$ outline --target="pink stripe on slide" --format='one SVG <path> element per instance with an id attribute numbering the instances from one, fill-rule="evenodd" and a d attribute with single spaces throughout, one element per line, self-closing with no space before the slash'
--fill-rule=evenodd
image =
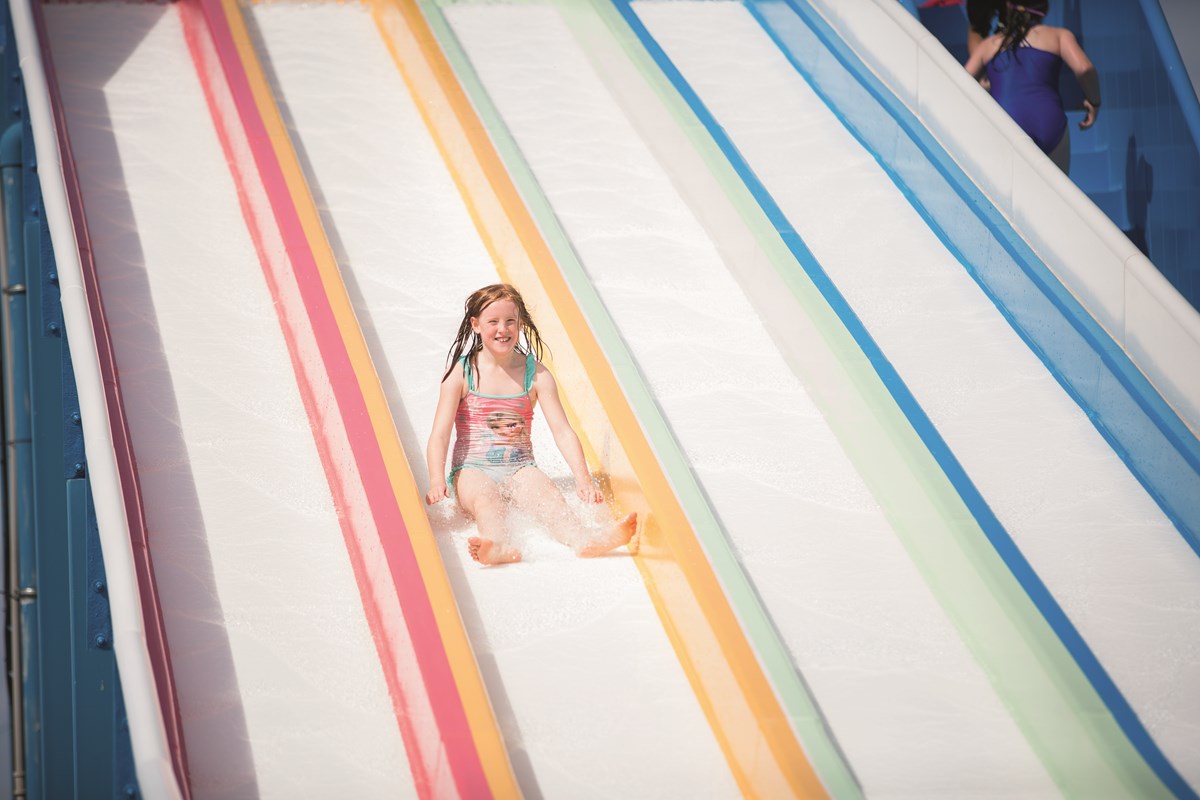
<path id="1" fill-rule="evenodd" d="M 369 413 L 361 381 L 374 378 L 373 366 L 356 362 L 349 350 L 329 291 L 345 292 L 339 278 L 321 274 L 321 256 L 333 264 L 323 232 L 305 227 L 301 204 L 311 204 L 302 174 L 245 33 L 237 6 L 218 0 L 183 0 L 180 5 L 186 35 L 224 148 L 240 190 L 244 211 L 276 304 L 326 473 L 343 521 L 343 529 L 419 792 L 424 797 L 491 797 L 489 788 L 437 621 Z"/>

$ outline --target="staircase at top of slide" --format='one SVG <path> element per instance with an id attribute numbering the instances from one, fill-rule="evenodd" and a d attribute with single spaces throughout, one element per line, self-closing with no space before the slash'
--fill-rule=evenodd
<path id="1" fill-rule="evenodd" d="M 886 99 L 819 14 L 792 2 L 225 4 L 199 1 L 167 5 L 67 4 L 41 7 L 91 247 L 135 454 L 193 795 L 198 797 L 353 792 L 356 796 L 526 793 L 530 796 L 911 794 L 957 797 L 995 792 L 1193 796 L 1200 770 L 1189 744 L 1196 706 L 1176 699 L 1197 685 L 1195 443 L 1158 397 L 1136 382 L 1013 232 L 968 205 L 975 200 Z M 464 555 L 471 524 L 447 503 L 424 512 L 424 451 L 445 353 L 467 292 L 498 279 L 515 282 L 531 301 L 574 423 L 616 506 L 640 512 L 642 551 L 585 563 L 531 529 L 523 565 L 483 571 Z M 540 421 L 538 464 L 569 490 L 569 474 Z M 954 227 L 977 212 L 985 222 L 986 270 Z"/>

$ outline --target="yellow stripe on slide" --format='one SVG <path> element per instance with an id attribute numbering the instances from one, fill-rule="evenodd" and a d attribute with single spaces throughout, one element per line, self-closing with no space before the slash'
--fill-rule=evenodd
<path id="1" fill-rule="evenodd" d="M 521 796 L 486 690 L 425 510 L 422 497 L 405 454 L 365 340 L 295 150 L 253 46 L 237 0 L 221 0 L 260 113 L 276 153 L 342 339 L 352 365 L 401 515 L 404 521 L 467 720 L 467 725 L 494 798 L 517 798 Z"/>
<path id="2" fill-rule="evenodd" d="M 678 657 L 744 795 L 767 797 L 826 797 L 826 793 L 804 753 L 777 698 L 758 661 L 687 518 L 607 360 L 569 286 L 423 14 L 413 0 L 369 0 L 375 19 L 452 175 L 501 277 L 519 287 L 545 333 L 567 357 L 556 360 L 554 368 L 564 395 L 569 395 L 568 411 L 597 472 L 607 476 L 618 508 L 637 511 L 643 523 L 637 565 Z"/>

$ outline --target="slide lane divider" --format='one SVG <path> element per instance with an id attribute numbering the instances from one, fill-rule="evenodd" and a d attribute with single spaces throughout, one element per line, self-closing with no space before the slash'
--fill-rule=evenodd
<path id="1" fill-rule="evenodd" d="M 848 96 L 838 113 L 849 129 L 878 159 L 917 210 L 1024 342 L 1078 406 L 1163 511 L 1195 553 L 1200 557 L 1200 440 L 1124 350 L 1062 282 L 910 110 L 852 53 L 832 27 L 806 2 L 772 0 L 750 4 L 769 33 L 777 27 L 772 22 L 789 12 L 804 21 L 858 87 L 856 96 L 875 102 L 889 119 L 887 125 L 855 124 L 864 103 Z M 778 45 L 804 75 L 807 60 L 804 52 L 775 32 Z"/>
<path id="2" fill-rule="evenodd" d="M 919 463 L 934 459 L 938 475 L 925 474 L 937 484 L 950 483 L 954 497 L 948 498 L 942 485 L 932 492 L 934 503 L 950 501 L 950 509 L 965 506 L 971 519 L 957 519 L 950 540 L 940 544 L 921 540 L 907 524 L 895 528 L 918 567 L 1056 783 L 1069 796 L 1090 797 L 1111 792 L 1119 784 L 1134 796 L 1162 796 L 1165 787 L 1136 753 L 1058 633 L 993 540 L 994 528 L 999 525 L 886 357 L 722 127 L 636 15 L 630 0 L 611 0 L 707 134 L 724 159 L 790 251 L 811 285 L 819 292 L 871 366 L 905 421 L 899 422 L 920 440 L 914 444 L 926 452 L 909 455 Z M 762 18 L 750 2 L 742 4 L 762 25 Z M 975 597 L 979 585 L 988 586 L 990 598 Z M 800 275 L 787 278 L 798 289 Z M 879 475 L 872 483 L 873 493 L 880 488 Z M 966 562 L 955 564 L 959 552 Z"/>
<path id="3" fill-rule="evenodd" d="M 671 479 L 663 471 L 648 436 L 663 437 L 667 431 L 614 327 L 512 139 L 478 79 L 438 5 L 430 0 L 373 0 L 378 21 L 503 279 L 518 285 L 532 307 L 554 311 L 540 316 L 543 332 L 573 349 L 573 356 L 554 364 L 570 403 L 570 413 L 593 464 L 599 463 L 619 508 L 639 511 L 642 539 L 636 561 L 661 620 L 741 790 L 749 797 L 826 797 L 826 791 L 805 755 L 727 596 L 727 580 L 745 584 L 744 576 L 726 574 L 735 561 L 709 510 L 708 535 L 702 535 L 678 500 L 673 481 L 691 474 L 676 445 Z M 727 567 L 720 575 L 708 558 L 714 548 L 724 552 L 713 560 Z M 625 392 L 632 386 L 643 398 L 632 405 Z M 688 490 L 695 499 L 701 496 L 694 482 Z"/>
<path id="4" fill-rule="evenodd" d="M 183 0 L 180 4 L 187 40 L 239 192 L 243 210 L 275 301 L 314 435 L 341 520 L 344 535 L 419 794 L 422 798 L 519 796 L 499 731 L 417 488 L 340 273 L 294 149 L 236 0 Z"/>
<path id="5" fill-rule="evenodd" d="M 785 219 L 772 215 L 759 201 L 766 191 L 747 182 L 731 142 L 722 142 L 712 134 L 717 124 L 655 42 L 643 50 L 626 43 L 632 58 L 653 60 L 658 66 L 643 70 L 711 172 L 769 257 L 778 279 L 818 326 L 852 385 L 840 391 L 830 384 L 839 371 L 822 370 L 819 381 L 804 382 L 923 577 L 1044 765 L 1060 786 L 1101 792 L 1115 779 L 1105 764 L 1105 753 L 1081 749 L 1094 710 L 1076 699 L 1088 693 L 1054 635 L 992 547 L 975 516 L 903 411 L 866 348 L 860 346 L 834 299 L 826 297 L 812 272 L 822 268 Z M 812 349 L 788 339 L 781 347 L 802 378 L 819 363 Z M 758 289 L 756 300 L 766 308 L 780 301 L 766 289 Z M 1079 763 L 1093 763 L 1095 770 L 1079 770 Z M 1078 684 L 1063 691 L 1063 682 L 1073 680 Z M 1047 668 L 1046 652 L 1057 657 Z M 848 411 L 858 404 L 860 413 Z"/>
<path id="6" fill-rule="evenodd" d="M 48 32 L 40 0 L 16 0 L 10 3 L 43 187 L 47 217 L 59 273 L 59 286 L 74 369 L 78 375 L 85 439 L 103 554 L 107 565 L 114 623 L 114 646 L 130 723 L 130 734 L 139 783 L 146 797 L 191 797 L 183 727 L 172 669 L 165 622 L 158 594 L 140 484 L 115 355 L 105 310 L 63 103 L 52 58 Z M 148 671 L 130 651 L 131 638 L 143 638 Z M 78 317 L 81 311 L 90 321 L 90 330 L 80 332 L 70 322 Z M 19 47 L 29 31 L 36 37 L 36 54 Z M 138 622 L 118 618 L 122 609 L 137 610 L 142 618 Z M 124 579 L 131 568 L 136 591 L 129 597 Z M 110 497 L 119 492 L 123 513 L 110 505 Z M 100 384 L 104 397 L 91 398 L 90 385 Z M 144 699 L 146 686 L 133 685 L 141 682 L 152 686 L 154 700 Z M 62 186 L 51 185 L 56 168 L 61 170 Z M 42 98 L 48 103 L 50 119 L 42 120 Z M 157 716 L 155 732 L 148 729 L 148 716 Z M 56 209 L 64 200 L 67 219 L 61 218 Z M 112 531 L 121 529 L 126 541 L 115 540 Z M 159 759 L 160 745 L 171 763 Z M 90 341 L 89 353 L 80 353 Z"/>
<path id="7" fill-rule="evenodd" d="M 784 357 L 831 424 L 842 423 L 837 432 L 848 450 L 855 440 L 871 450 L 861 461 L 890 476 L 896 461 L 879 451 L 882 444 L 900 438 L 890 430 L 873 437 L 864 433 L 886 412 L 869 407 L 871 370 L 860 351 L 829 317 L 828 309 L 815 291 L 808 292 L 801 316 L 791 297 L 802 292 L 785 284 L 797 271 L 795 262 L 750 197 L 737 177 L 609 0 L 553 0 L 586 57 L 711 237 L 757 308 L 772 307 L 780 317 L 791 320 L 785 333 L 768 326 Z M 831 794 L 840 798 L 862 797 L 863 789 L 756 590 L 728 595 L 809 757 Z M 922 497 L 919 487 L 906 486 L 895 495 Z M 721 218 L 720 232 L 710 223 Z M 923 517 L 919 525 L 935 524 Z"/>
<path id="8" fill-rule="evenodd" d="M 1056 380 L 1077 403 L 1195 552 L 1200 545 L 1194 526 L 1200 519 L 1200 443 L 1123 351 L 1060 282 L 912 113 L 853 53 L 829 23 L 807 3 L 796 0 L 744 0 L 747 7 L 792 64 L 877 162 Z M 1090 691 L 1103 703 L 1107 718 L 1093 733 L 1106 741 L 1109 754 L 1137 796 L 1165 789 L 1182 798 L 1198 797 L 1159 747 L 1108 672 L 1003 527 L 927 416 L 896 374 L 897 398 L 911 411 L 913 422 L 975 513 L 991 543 L 1090 684 Z M 841 103 L 833 103 L 828 89 L 773 20 L 788 8 L 834 58 L 821 66 L 842 88 Z M 892 125 L 852 118 L 873 102 Z M 997 260 L 987 241 L 990 233 L 1011 259 L 1007 268 Z M 946 207 L 946 197 L 953 197 L 958 205 Z"/>

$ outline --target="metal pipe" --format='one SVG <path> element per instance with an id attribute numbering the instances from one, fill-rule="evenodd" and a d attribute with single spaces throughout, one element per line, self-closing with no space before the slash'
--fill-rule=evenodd
<path id="1" fill-rule="evenodd" d="M 21 800 L 26 796 L 25 692 L 22 606 L 32 602 L 36 590 L 21 585 L 25 576 L 20 564 L 22 542 L 31 535 L 27 502 L 29 491 L 26 484 L 32 474 L 30 420 L 29 355 L 23 248 L 21 150 L 22 139 L 20 123 L 13 123 L 0 138 L 0 210 L 4 218 L 0 230 L 0 288 L 3 292 L 0 313 L 4 351 L 4 418 L 6 467 L 5 486 L 5 525 L 7 538 L 7 610 L 10 633 L 10 690 L 12 721 L 13 798 Z"/>
<path id="2" fill-rule="evenodd" d="M 1167 20 L 1159 0 L 1140 0 L 1140 6 L 1152 37 L 1156 45 L 1156 50 L 1174 94 L 1195 148 L 1200 152 L 1200 103 L 1179 50 L 1173 33 Z"/>

